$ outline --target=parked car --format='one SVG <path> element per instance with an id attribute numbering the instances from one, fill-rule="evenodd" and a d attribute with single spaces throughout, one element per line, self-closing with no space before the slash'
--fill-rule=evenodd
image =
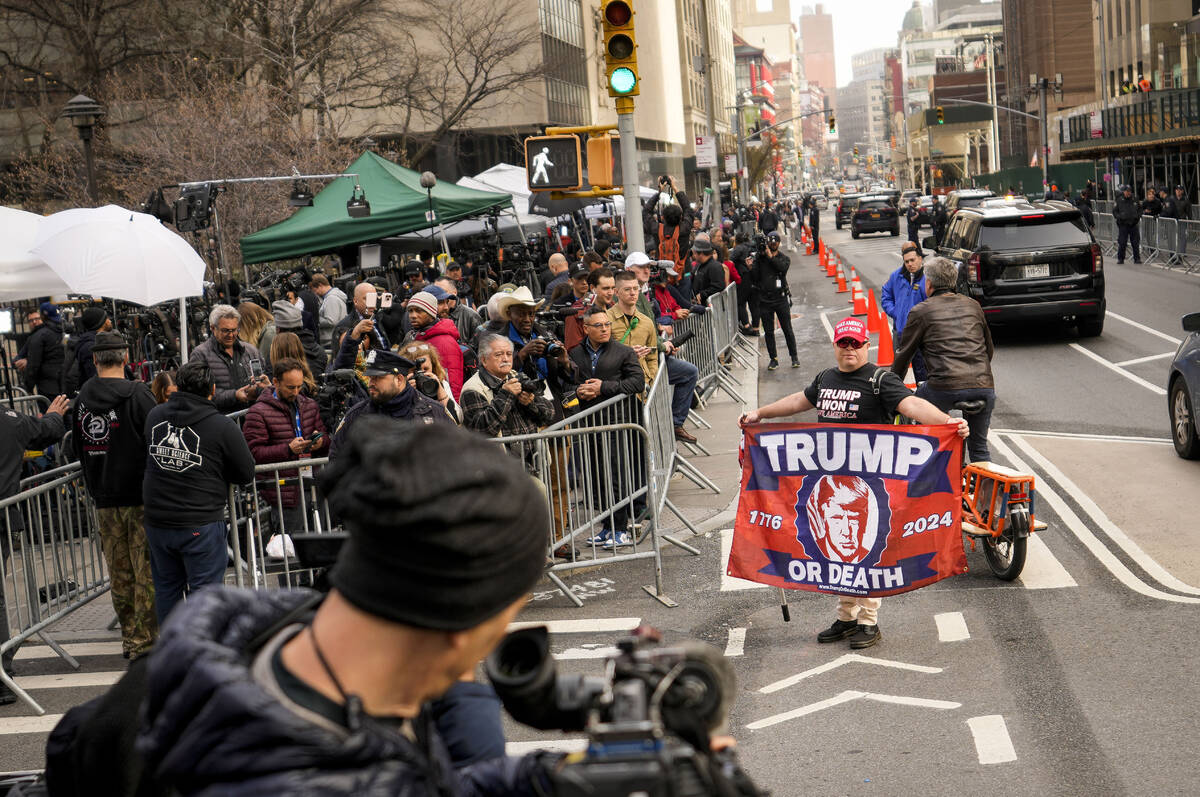
<path id="1" fill-rule="evenodd" d="M 919 219 L 918 217 L 919 227 L 932 227 L 933 223 L 933 212 L 934 206 L 937 201 L 935 197 L 928 195 L 918 197 Z"/>
<path id="2" fill-rule="evenodd" d="M 835 222 L 836 229 L 842 229 L 843 225 L 848 223 L 854 211 L 854 207 L 857 200 L 863 194 L 855 193 L 846 193 L 841 196 L 836 207 Z"/>
<path id="3" fill-rule="evenodd" d="M 1180 344 L 1171 363 L 1168 378 L 1168 409 L 1174 447 L 1180 457 L 1188 459 L 1200 459 L 1200 432 L 1197 427 L 1195 408 L 1200 405 L 1200 312 L 1194 312 L 1182 317 L 1182 328 L 1188 335 Z"/>
<path id="4" fill-rule="evenodd" d="M 857 199 L 854 211 L 850 219 L 851 237 L 857 239 L 862 233 L 889 232 L 894 236 L 899 236 L 899 215 L 889 196 L 881 194 L 863 195 Z"/>
<path id="5" fill-rule="evenodd" d="M 988 189 L 961 189 L 950 192 L 947 196 L 946 202 L 948 216 L 951 220 L 960 209 L 979 206 L 986 199 L 997 195 Z"/>
<path id="6" fill-rule="evenodd" d="M 1098 336 L 1103 330 L 1106 307 L 1102 252 L 1076 208 L 1062 202 L 1010 202 L 1001 207 L 985 206 L 960 208 L 949 224 L 944 240 L 939 244 L 930 235 L 922 244 L 958 264 L 960 292 L 979 301 L 990 326 L 1039 319 L 1066 319 L 1074 323 L 1082 336 Z"/>

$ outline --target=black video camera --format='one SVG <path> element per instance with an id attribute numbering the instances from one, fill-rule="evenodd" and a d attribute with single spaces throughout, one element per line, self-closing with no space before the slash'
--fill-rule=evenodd
<path id="1" fill-rule="evenodd" d="M 418 357 L 410 373 L 412 374 L 416 383 L 416 389 L 421 393 L 429 398 L 437 400 L 440 387 L 439 381 L 434 377 L 424 372 L 422 368 L 426 358 L 424 357 Z"/>
<path id="2" fill-rule="evenodd" d="M 568 758 L 546 774 L 556 797 L 623 797 L 634 794 L 703 797 L 710 795 L 763 795 L 739 768 L 731 751 L 712 753 L 709 734 L 722 728 L 734 690 L 733 670 L 717 650 L 701 643 L 688 643 L 675 647 L 660 647 L 661 637 L 655 630 L 644 626 L 617 644 L 617 652 L 609 659 L 605 676 L 558 676 L 545 626 L 511 632 L 486 660 L 486 672 L 509 714 L 518 721 L 541 730 L 587 731 L 590 742 L 586 756 Z"/>

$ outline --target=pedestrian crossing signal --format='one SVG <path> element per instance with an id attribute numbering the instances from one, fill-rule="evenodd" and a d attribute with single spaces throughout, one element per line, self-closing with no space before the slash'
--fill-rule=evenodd
<path id="1" fill-rule="evenodd" d="M 527 137 L 524 142 L 528 188 L 533 192 L 546 191 L 572 191 L 582 187 L 581 151 L 579 139 L 573 135 Z"/>

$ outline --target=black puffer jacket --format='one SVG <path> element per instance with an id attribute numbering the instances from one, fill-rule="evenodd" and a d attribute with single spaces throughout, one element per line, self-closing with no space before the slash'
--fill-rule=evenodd
<path id="1" fill-rule="evenodd" d="M 1142 214 L 1142 208 L 1139 202 L 1132 197 L 1126 198 L 1123 194 L 1114 202 L 1113 213 L 1114 219 L 1118 225 L 1128 227 L 1136 226 Z"/>
<path id="2" fill-rule="evenodd" d="M 61 323 L 57 321 L 47 320 L 30 335 L 25 346 L 25 356 L 27 363 L 23 374 L 24 388 L 30 392 L 53 398 L 62 392 L 62 378 L 66 354 Z"/>
<path id="3" fill-rule="evenodd" d="M 114 762 L 119 762 L 121 779 L 141 775 L 140 794 L 223 795 L 354 795 L 358 797 L 512 795 L 535 795 L 531 780 L 556 757 L 493 758 L 455 769 L 467 757 L 449 753 L 441 732 L 452 706 L 441 705 L 425 711 L 416 722 L 418 742 L 413 742 L 384 723 L 367 720 L 357 733 L 315 721 L 287 707 L 278 696 L 278 684 L 253 665 L 259 650 L 267 649 L 282 621 L 293 613 L 299 623 L 314 594 L 306 590 L 259 592 L 212 588 L 193 594 L 165 626 L 146 668 L 137 665 L 111 692 L 120 701 L 103 698 L 72 710 L 55 730 L 48 745 L 47 775 L 53 795 L 95 793 L 78 785 L 115 782 Z M 96 732 L 109 726 L 124 729 L 138 725 L 139 705 L 141 722 L 134 751 L 126 739 Z M 493 729 L 481 726 L 500 719 L 474 714 L 477 732 L 491 738 Z"/>

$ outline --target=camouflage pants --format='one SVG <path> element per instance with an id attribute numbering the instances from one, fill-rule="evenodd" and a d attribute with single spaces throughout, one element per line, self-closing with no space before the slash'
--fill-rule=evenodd
<path id="1" fill-rule="evenodd" d="M 135 658 L 148 652 L 157 637 L 158 627 L 155 611 L 155 602 L 148 544 L 143 523 L 143 506 L 98 508 L 101 542 L 111 581 L 111 593 L 114 609 L 122 629 L 123 651 L 129 658 Z"/>

